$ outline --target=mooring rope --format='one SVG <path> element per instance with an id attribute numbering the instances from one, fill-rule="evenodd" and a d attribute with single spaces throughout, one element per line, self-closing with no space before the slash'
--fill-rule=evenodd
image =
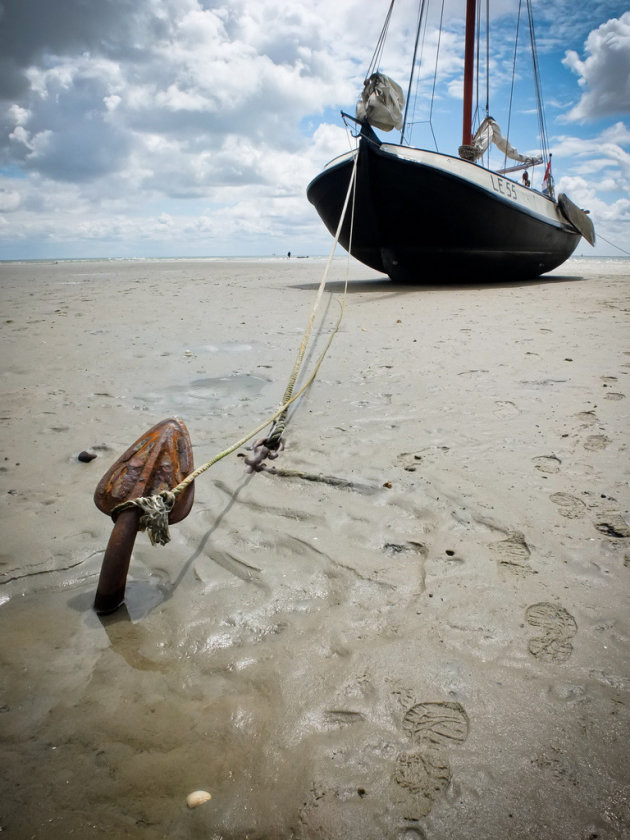
<path id="1" fill-rule="evenodd" d="M 316 315 L 328 278 L 330 268 L 338 242 L 349 204 L 350 196 L 354 196 L 354 190 L 358 155 L 358 151 L 354 159 L 351 175 L 336 233 L 328 260 L 321 280 L 318 289 L 297 356 L 286 387 L 282 402 L 287 406 L 275 420 L 270 434 L 255 445 L 254 450 L 255 454 L 253 458 L 247 458 L 246 462 L 248 466 L 257 471 L 267 457 L 275 459 L 277 451 L 282 447 L 282 439 L 285 430 L 288 410 L 293 392 L 303 361 Z M 346 280 L 340 316 L 342 315 L 347 291 L 347 273 Z M 354 201 L 351 215 L 350 244 L 352 240 L 352 230 L 354 218 Z M 335 334 L 340 324 L 340 319 L 333 332 Z"/>
<path id="2" fill-rule="evenodd" d="M 281 405 L 273 414 L 237 441 L 194 470 L 175 487 L 149 497 L 141 497 L 123 502 L 112 509 L 111 516 L 115 519 L 122 511 L 137 507 L 141 512 L 138 529 L 147 532 L 152 545 L 166 545 L 170 540 L 168 517 L 178 497 L 197 478 L 215 464 L 241 447 L 272 423 L 274 424 L 270 435 L 256 444 L 254 458 L 245 460 L 249 467 L 256 471 L 263 469 L 263 462 L 267 457 L 274 459 L 282 447 L 282 436 L 285 432 L 288 409 L 312 384 L 340 326 L 344 312 L 347 293 L 349 264 L 347 268 L 343 295 L 338 318 L 326 344 L 307 380 L 297 392 L 293 392 L 303 361 L 315 318 L 328 278 L 329 272 L 347 212 L 351 195 L 353 199 L 350 226 L 350 249 L 354 219 L 354 200 L 358 151 L 354 159 L 347 192 L 331 250 L 321 279 L 297 356 L 287 384 Z"/>

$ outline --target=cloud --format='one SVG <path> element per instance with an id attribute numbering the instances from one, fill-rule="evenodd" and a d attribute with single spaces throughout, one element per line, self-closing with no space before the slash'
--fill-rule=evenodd
<path id="1" fill-rule="evenodd" d="M 229 0 L 220 8 L 197 0 L 108 0 L 90 5 L 81 0 L 5 0 L 3 25 L 0 29 L 0 52 L 6 73 L 0 75 L 5 106 L 0 117 L 0 165 L 13 165 L 58 181 L 85 183 L 127 172 L 134 187 L 140 186 L 136 174 L 139 162 L 149 188 L 154 190 L 165 172 L 181 169 L 184 186 L 196 168 L 195 184 L 200 188 L 220 174 L 225 183 L 266 178 L 259 149 L 283 148 L 292 154 L 305 144 L 297 128 L 301 118 L 354 98 L 362 70 L 351 57 L 362 32 L 375 24 L 375 13 L 358 15 L 354 28 L 346 25 L 359 2 L 344 4 L 323 0 L 318 9 L 296 0 L 261 0 L 257 3 Z M 232 135 L 241 138 L 241 150 L 232 154 Z M 167 194 L 176 187 L 173 177 L 163 179 Z M 250 165 L 243 162 L 242 148 L 250 149 Z"/>
<path id="2" fill-rule="evenodd" d="M 572 0 L 534 0 L 534 10 L 536 40 L 539 51 L 545 53 L 558 50 L 565 51 L 568 44 L 584 41 L 592 30 L 599 26 L 602 22 L 621 15 L 626 9 L 627 4 L 622 0 L 591 0 L 580 5 L 579 12 Z"/>
<path id="3" fill-rule="evenodd" d="M 81 53 L 99 54 L 116 61 L 135 53 L 138 59 L 147 52 L 150 42 L 147 36 L 157 39 L 163 37 L 168 28 L 168 17 L 153 12 L 151 4 L 129 0 L 103 0 L 97 3 L 87 3 L 83 0 L 57 0 L 51 3 L 44 0 L 0 0 L 0 99 L 10 100 L 25 95 L 29 89 L 28 68 L 41 64 L 52 57 Z M 189 0 L 182 0 L 180 5 L 185 6 Z"/>
<path id="4" fill-rule="evenodd" d="M 303 119 L 321 114 L 327 109 L 353 108 L 383 16 L 383 9 L 354 0 L 320 0 L 316 6 L 303 0 L 225 0 L 221 5 L 205 0 L 107 0 L 93 5 L 81 0 L 0 0 L 5 12 L 0 33 L 0 52 L 7 74 L 0 74 L 0 99 L 4 96 L 5 107 L 0 109 L 0 164 L 54 181 L 88 185 L 100 182 L 105 195 L 114 187 L 161 192 L 168 197 L 196 196 L 209 187 L 269 182 L 280 174 L 276 153 L 285 151 L 285 172 L 294 173 L 296 156 L 308 154 L 310 145 L 298 127 Z M 413 41 L 407 24 L 391 28 L 385 61 L 389 72 L 404 79 Z M 443 73 L 459 72 L 461 38 L 445 32 L 441 46 Z M 431 65 L 437 37 L 428 32 L 425 65 Z M 414 21 L 412 0 L 401 0 L 402 12 Z"/>
<path id="5" fill-rule="evenodd" d="M 12 211 L 18 208 L 20 204 L 20 196 L 17 191 L 13 190 L 0 189 L 0 211 Z"/>
<path id="6" fill-rule="evenodd" d="M 562 172 L 556 183 L 557 193 L 564 192 L 578 205 L 589 210 L 599 238 L 602 242 L 627 249 L 628 233 L 630 226 L 630 187 L 630 155 L 624 147 L 630 145 L 630 131 L 623 123 L 618 122 L 591 138 L 581 138 L 566 135 L 553 138 L 553 161 L 561 163 L 557 170 Z"/>
<path id="7" fill-rule="evenodd" d="M 590 33 L 584 46 L 588 54 L 585 60 L 581 60 L 577 52 L 573 50 L 567 51 L 562 63 L 578 76 L 579 84 L 584 90 L 579 102 L 571 110 L 567 116 L 569 120 L 581 121 L 630 112 L 630 12 L 627 12 L 617 19 L 611 19 Z"/>
<path id="8" fill-rule="evenodd" d="M 624 124 L 620 122 L 609 127 L 593 138 L 579 138 L 571 136 L 554 137 L 553 150 L 555 158 L 563 157 L 569 166 L 577 166 L 585 174 L 590 174 L 606 168 L 614 167 L 618 171 L 617 184 L 617 190 L 624 190 L 630 195 L 630 154 L 623 147 L 630 144 L 630 132 Z"/>
<path id="9" fill-rule="evenodd" d="M 28 178 L 4 178 L 5 190 L 0 193 L 0 210 L 11 223 L 0 227 L 0 243 L 4 240 L 9 250 L 16 243 L 37 241 L 44 250 L 42 255 L 138 255 L 267 253 L 280 241 L 280 249 L 325 254 L 330 240 L 315 212 L 305 199 L 305 186 L 331 157 L 350 147 L 350 138 L 340 126 L 321 124 L 293 155 L 272 146 L 254 146 L 245 138 L 228 134 L 217 149 L 203 155 L 181 155 L 176 138 L 151 137 L 151 168 L 143 168 L 141 153 L 134 150 L 130 166 L 137 187 L 131 190 L 129 172 L 125 170 L 89 183 L 53 181 L 43 173 L 34 173 Z"/>
<path id="10" fill-rule="evenodd" d="M 620 198 L 613 201 L 607 201 L 599 195 L 592 182 L 586 180 L 580 176 L 563 176 L 556 185 L 558 191 L 567 193 L 576 204 L 589 210 L 595 225 L 596 233 L 601 232 L 602 226 L 608 233 L 608 230 L 615 231 L 615 235 L 623 230 L 622 225 L 630 223 L 630 199 Z"/>
<path id="11" fill-rule="evenodd" d="M 339 109 L 352 111 L 386 12 L 383 4 L 351 0 L 167 0 L 0 0 L 0 197 L 2 254 L 13 253 L 13 242 L 40 249 L 36 255 L 117 253 L 122 255 L 182 253 L 262 253 L 289 238 L 285 251 L 307 246 L 326 253 L 330 239 L 305 197 L 305 187 L 326 161 L 348 149 L 354 142 L 339 122 Z M 446 0 L 444 16 L 449 31 L 442 32 L 437 97 L 432 117 L 438 138 L 455 132 L 450 99 L 461 96 L 463 10 L 459 0 Z M 561 138 L 560 147 L 572 148 L 584 174 L 625 185 L 627 129 L 619 122 L 591 144 L 571 147 L 572 138 Z M 416 0 L 398 0 L 398 17 L 393 19 L 381 67 L 404 86 L 415 35 Z M 557 14 L 565 0 L 549 0 L 541 10 L 558 28 L 578 27 L 583 42 L 592 16 L 617 0 L 593 0 L 580 17 Z M 420 94 L 431 95 L 437 41 L 433 19 L 428 19 L 419 82 Z M 507 39 L 493 59 L 493 88 L 503 88 L 513 52 Z M 588 61 L 611 54 L 605 37 L 580 65 L 585 86 L 598 76 Z M 515 0 L 499 0 L 501 36 L 516 6 Z M 427 135 L 428 108 L 409 115 Z M 578 175 L 572 161 L 567 170 L 569 178 Z"/>

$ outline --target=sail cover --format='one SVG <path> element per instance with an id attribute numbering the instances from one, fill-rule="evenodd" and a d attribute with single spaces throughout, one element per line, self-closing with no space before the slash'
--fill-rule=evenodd
<path id="1" fill-rule="evenodd" d="M 474 150 L 474 160 L 481 158 L 492 141 L 509 159 L 530 165 L 541 164 L 541 158 L 522 155 L 508 142 L 507 138 L 503 137 L 499 126 L 492 117 L 486 117 L 480 125 L 472 140 L 472 146 Z"/>
<path id="2" fill-rule="evenodd" d="M 390 131 L 395 128 L 401 131 L 405 100 L 402 90 L 398 84 L 388 77 L 379 73 L 373 73 L 365 82 L 361 97 L 356 106 L 356 116 L 359 121 L 367 121 L 372 126 L 385 131 Z"/>

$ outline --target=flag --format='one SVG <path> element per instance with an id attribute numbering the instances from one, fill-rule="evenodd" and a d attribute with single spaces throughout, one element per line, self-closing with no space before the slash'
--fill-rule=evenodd
<path id="1" fill-rule="evenodd" d="M 553 196 L 553 180 L 551 172 L 551 154 L 547 165 L 545 173 L 542 184 L 542 192 L 547 195 L 551 197 Z"/>

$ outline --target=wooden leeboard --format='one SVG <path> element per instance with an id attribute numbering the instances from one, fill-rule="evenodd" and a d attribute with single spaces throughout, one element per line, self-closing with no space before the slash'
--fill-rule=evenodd
<path id="1" fill-rule="evenodd" d="M 579 208 L 562 192 L 558 197 L 558 205 L 562 214 L 585 239 L 590 245 L 594 246 L 596 238 L 593 223 L 587 214 Z"/>

